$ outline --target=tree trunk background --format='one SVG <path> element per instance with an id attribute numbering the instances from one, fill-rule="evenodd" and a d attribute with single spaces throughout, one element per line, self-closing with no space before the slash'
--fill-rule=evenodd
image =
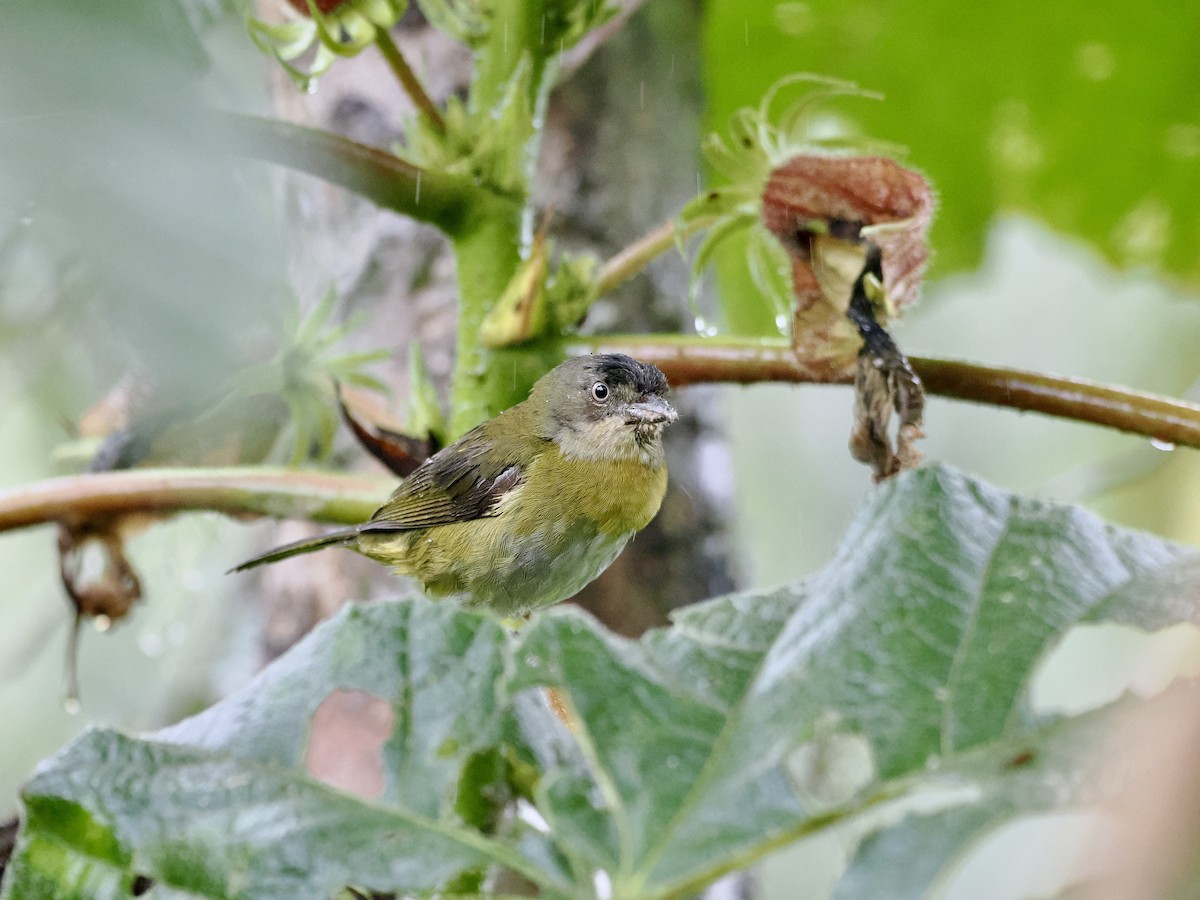
<path id="1" fill-rule="evenodd" d="M 589 251 L 604 259 L 678 212 L 698 188 L 700 103 L 699 0 L 657 0 L 636 12 L 588 55 L 557 89 L 551 100 L 534 194 L 539 211 L 553 210 L 549 233 L 560 250 Z M 293 232 L 292 274 L 301 296 L 312 303 L 332 280 L 347 314 L 366 312 L 371 323 L 357 334 L 363 350 L 376 347 L 383 334 L 395 356 L 382 374 L 398 399 L 407 396 L 407 348 L 416 340 L 444 397 L 453 366 L 455 315 L 454 263 L 445 240 L 436 232 L 307 176 L 283 172 L 278 179 Z M 609 569 L 574 600 L 616 632 L 633 637 L 666 622 L 670 610 L 732 589 L 724 524 L 730 510 L 728 466 L 716 388 L 693 388 L 673 398 L 682 418 L 666 432 L 671 484 L 660 513 Z M 352 553 L 321 553 L 263 570 L 264 657 L 274 658 L 347 599 L 377 599 L 398 594 L 397 582 L 383 568 Z M 279 114 L 385 148 L 400 139 L 402 121 L 413 113 L 380 58 L 371 52 L 337 64 L 314 95 L 302 95 L 279 73 L 274 84 Z M 652 332 L 690 328 L 687 263 L 672 251 L 591 310 L 584 331 Z M 471 68 L 467 52 L 429 26 L 412 6 L 393 35 L 437 102 L 466 86 Z M 359 745 L 377 741 L 377 724 L 358 704 L 333 704 L 313 726 L 332 771 L 312 773 L 336 780 L 342 789 L 371 791 L 373 770 L 346 771 Z M 343 435 L 339 448 L 354 468 L 380 467 Z M 748 879 L 723 880 L 714 897 L 750 897 Z M 281 543 L 317 530 L 290 522 L 278 530 Z"/>
<path id="2" fill-rule="evenodd" d="M 534 196 L 539 210 L 552 210 L 551 235 L 560 249 L 608 256 L 673 215 L 697 191 L 700 95 L 698 1 L 658 0 L 633 14 L 570 73 L 552 96 Z M 366 314 L 370 322 L 353 337 L 363 350 L 384 344 L 394 354 L 380 374 L 393 389 L 393 408 L 402 418 L 409 346 L 419 342 L 434 380 L 445 389 L 453 366 L 455 314 L 454 262 L 441 234 L 308 176 L 288 172 L 279 175 L 279 189 L 291 232 L 290 271 L 301 299 L 311 304 L 332 282 L 339 294 L 343 315 Z M 727 503 L 724 473 L 703 475 L 698 460 L 723 459 L 716 390 L 694 388 L 674 398 L 683 416 L 667 433 L 671 486 L 658 518 L 631 543 L 619 560 L 575 600 L 617 632 L 633 636 L 664 622 L 670 609 L 731 589 L 723 524 Z M 403 121 L 414 113 L 379 55 L 370 51 L 335 65 L 312 95 L 301 94 L 279 70 L 273 70 L 273 92 L 279 115 L 386 148 L 401 139 Z M 382 567 L 349 553 L 316 554 L 262 570 L 262 592 L 266 605 L 265 656 L 274 658 L 346 599 L 373 599 L 397 594 L 397 582 Z M 650 332 L 690 327 L 686 262 L 672 251 L 593 309 L 584 330 Z M 437 102 L 464 88 L 471 72 L 468 51 L 429 26 L 413 5 L 393 34 Z M 380 468 L 344 434 L 339 443 L 340 460 L 355 468 Z M 317 529 L 293 523 L 280 526 L 278 540 L 291 540 Z"/>

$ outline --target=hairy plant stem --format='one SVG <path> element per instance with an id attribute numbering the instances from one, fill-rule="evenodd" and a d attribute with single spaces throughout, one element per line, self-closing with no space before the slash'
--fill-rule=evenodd
<path id="1" fill-rule="evenodd" d="M 1118 387 L 1067 377 L 947 359 L 910 357 L 910 362 L 930 394 L 1029 411 L 1096 424 L 1144 436 L 1170 444 L 1200 449 L 1200 405 Z M 814 377 L 812 370 L 798 359 L 785 339 L 726 338 L 709 339 L 680 335 L 617 335 L 591 338 L 573 338 L 567 345 L 568 352 L 623 352 L 660 367 L 674 386 L 721 382 L 745 384 L 767 381 L 840 384 L 852 382 L 852 373 L 840 373 L 826 377 Z"/>
<path id="2" fill-rule="evenodd" d="M 521 67 L 528 66 L 528 104 L 509 108 L 509 117 L 523 112 L 527 118 L 512 129 L 526 138 L 506 148 L 508 159 L 495 161 L 498 171 L 521 171 L 520 196 L 505 196 L 489 191 L 491 202 L 479 203 L 466 223 L 452 237 L 458 276 L 458 304 L 457 354 L 452 389 L 451 437 L 456 437 L 505 408 L 525 398 L 532 383 L 557 361 L 557 341 L 535 341 L 518 348 L 489 349 L 481 341 L 481 325 L 515 274 L 531 232 L 532 212 L 528 189 L 533 177 L 545 106 L 558 68 L 548 58 L 541 41 L 544 7 L 542 0 L 495 0 L 487 41 L 476 57 L 476 73 L 471 85 L 469 107 L 477 112 L 497 109 Z"/>
<path id="3" fill-rule="evenodd" d="M 408 63 L 400 49 L 392 39 L 387 29 L 377 27 L 375 42 L 382 55 L 396 77 L 402 88 L 417 108 L 435 127 L 439 133 L 444 133 L 447 127 L 441 113 Z"/>
<path id="4" fill-rule="evenodd" d="M 625 247 L 601 265 L 597 279 L 597 296 L 610 292 L 642 271 L 649 262 L 675 245 L 676 241 L 686 239 L 710 224 L 710 220 L 695 220 L 682 226 L 676 220 L 670 219 Z"/>
<path id="5" fill-rule="evenodd" d="M 167 514 L 183 511 L 210 510 L 237 516 L 256 515 L 305 519 L 333 524 L 355 524 L 369 517 L 394 483 L 374 478 L 267 468 L 213 468 L 209 469 L 152 469 L 94 473 L 51 479 L 0 492 L 0 531 L 19 529 L 54 521 L 134 514 Z"/>

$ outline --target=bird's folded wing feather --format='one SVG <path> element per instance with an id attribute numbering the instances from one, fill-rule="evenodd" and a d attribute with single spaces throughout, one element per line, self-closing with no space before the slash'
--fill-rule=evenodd
<path id="1" fill-rule="evenodd" d="M 412 530 L 478 519 L 492 515 L 501 499 L 522 483 L 524 467 L 517 460 L 528 459 L 511 446 L 498 448 L 479 431 L 470 433 L 457 443 L 437 454 L 415 470 L 361 529 L 363 533 Z"/>

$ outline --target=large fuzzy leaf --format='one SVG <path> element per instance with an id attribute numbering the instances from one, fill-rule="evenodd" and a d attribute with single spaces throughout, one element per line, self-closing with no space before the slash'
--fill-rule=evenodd
<path id="1" fill-rule="evenodd" d="M 1086 512 L 1014 496 L 942 467 L 905 474 L 877 492 L 829 566 L 805 585 L 725 597 L 681 611 L 672 625 L 632 642 L 612 635 L 576 608 L 552 609 L 511 637 L 490 616 L 418 599 L 351 610 L 322 627 L 240 693 L 171 729 L 142 738 L 95 730 L 47 763 L 25 790 L 26 821 L 4 896 L 109 896 L 145 878 L 181 897 L 329 896 L 347 883 L 382 891 L 433 892 L 485 867 L 507 866 L 541 885 L 544 896 L 591 896 L 605 883 L 622 899 L 680 896 L 795 840 L 836 827 L 865 839 L 839 890 L 842 897 L 921 896 L 978 837 L 1018 815 L 1096 802 L 1114 788 L 1091 779 L 1089 765 L 1111 749 L 1105 708 L 1070 717 L 1039 714 L 1030 704 L 1030 681 L 1040 662 L 1075 624 L 1111 621 L 1152 629 L 1196 617 L 1200 608 L 1200 554 L 1106 525 Z M 334 691 L 362 691 L 386 703 L 395 722 L 382 752 L 383 788 L 369 802 L 332 789 L 304 772 L 310 718 Z M 492 818 L 467 813 L 506 785 L 535 805 L 539 816 Z M 548 714 L 543 687 L 555 688 L 567 725 Z"/>

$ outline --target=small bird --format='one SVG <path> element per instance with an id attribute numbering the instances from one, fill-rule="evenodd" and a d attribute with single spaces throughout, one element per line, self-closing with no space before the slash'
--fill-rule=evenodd
<path id="1" fill-rule="evenodd" d="M 527 399 L 478 426 L 418 466 L 366 523 L 282 546 L 237 566 L 235 572 L 331 546 L 348 547 L 421 582 L 431 596 L 457 596 L 507 615 L 516 615 L 572 597 L 611 564 L 633 535 L 649 523 L 661 505 L 668 479 L 661 432 L 678 415 L 665 397 L 669 383 L 659 369 L 622 354 L 601 354 L 568 359 L 538 380 Z"/>

